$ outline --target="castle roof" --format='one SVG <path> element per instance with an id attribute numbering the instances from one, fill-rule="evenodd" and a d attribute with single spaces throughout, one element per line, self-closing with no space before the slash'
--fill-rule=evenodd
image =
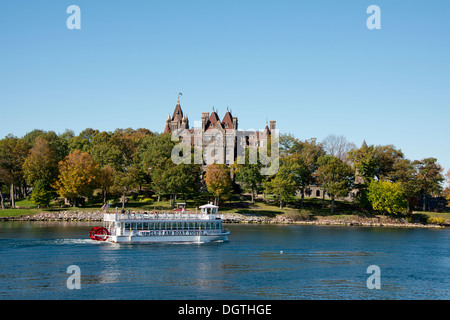
<path id="1" fill-rule="evenodd" d="M 170 129 L 168 124 L 167 122 L 164 130 L 164 133 L 169 133 L 170 131 Z"/>
<path id="2" fill-rule="evenodd" d="M 183 113 L 180 104 L 180 103 L 178 98 L 177 104 L 174 111 L 172 118 L 172 121 L 181 121 L 183 118 Z"/>
<path id="3" fill-rule="evenodd" d="M 222 121 L 222 127 L 229 129 L 232 129 L 233 127 L 233 122 L 232 118 L 233 118 L 230 112 L 228 111 L 227 111 Z"/>
<path id="4" fill-rule="evenodd" d="M 210 116 L 206 124 L 206 128 L 209 129 L 209 128 L 213 129 L 214 128 L 222 128 L 222 126 L 220 122 L 220 119 L 216 111 L 213 111 Z"/>

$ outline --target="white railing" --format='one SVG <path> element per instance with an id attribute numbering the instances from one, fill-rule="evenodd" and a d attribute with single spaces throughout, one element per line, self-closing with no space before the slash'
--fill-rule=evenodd
<path id="1" fill-rule="evenodd" d="M 104 221 L 116 221 L 139 220 L 214 220 L 217 218 L 223 219 L 223 215 L 219 214 L 194 214 L 184 213 L 186 214 L 178 213 L 161 213 L 157 214 L 151 213 L 152 214 L 137 213 L 133 213 L 127 214 L 117 213 L 113 214 L 109 213 L 110 214 L 104 214 Z"/>

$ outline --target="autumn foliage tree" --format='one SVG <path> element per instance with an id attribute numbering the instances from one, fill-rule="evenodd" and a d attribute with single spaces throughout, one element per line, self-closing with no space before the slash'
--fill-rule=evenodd
<path id="1" fill-rule="evenodd" d="M 232 186 L 231 183 L 230 171 L 227 165 L 223 164 L 219 164 L 213 163 L 208 166 L 206 171 L 205 178 L 205 182 L 208 190 L 211 194 L 215 196 L 215 204 L 218 204 L 221 196 L 225 196 L 230 194 Z"/>
<path id="2" fill-rule="evenodd" d="M 98 164 L 94 161 L 88 153 L 75 150 L 75 151 L 68 155 L 63 161 L 59 162 L 59 176 L 54 186 L 58 194 L 63 197 L 72 199 L 74 208 L 77 204 L 77 198 L 90 196 L 95 188 L 97 182 L 97 178 L 99 174 Z"/>
<path id="3" fill-rule="evenodd" d="M 23 165 L 24 176 L 28 184 L 34 187 L 40 180 L 46 189 L 56 180 L 58 173 L 58 163 L 55 150 L 51 148 L 46 140 L 40 137 L 36 137 L 34 146 L 31 149 Z"/>

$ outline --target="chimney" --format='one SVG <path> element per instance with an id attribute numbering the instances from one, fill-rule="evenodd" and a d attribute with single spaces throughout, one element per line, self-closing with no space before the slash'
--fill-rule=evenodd
<path id="1" fill-rule="evenodd" d="M 202 130 L 205 131 L 206 129 L 205 127 L 207 122 L 209 118 L 209 112 L 202 112 Z"/>
<path id="2" fill-rule="evenodd" d="M 269 128 L 272 133 L 273 129 L 274 131 L 276 126 L 276 121 L 274 120 L 270 120 L 270 126 Z"/>
<path id="3" fill-rule="evenodd" d="M 238 129 L 238 121 L 237 117 L 233 117 L 233 129 L 236 130 Z"/>

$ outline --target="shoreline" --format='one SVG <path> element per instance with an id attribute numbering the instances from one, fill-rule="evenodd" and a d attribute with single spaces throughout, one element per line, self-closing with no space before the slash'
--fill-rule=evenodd
<path id="1" fill-rule="evenodd" d="M 255 215 L 246 215 L 235 213 L 224 213 L 223 222 L 227 224 L 274 224 L 285 225 L 289 224 L 296 225 L 338 226 L 350 226 L 386 227 L 421 228 L 438 228 L 442 229 L 449 228 L 450 224 L 442 225 L 414 223 L 410 223 L 403 219 L 396 219 L 389 217 L 360 217 L 340 219 L 325 217 L 320 216 L 313 220 L 297 220 L 289 219 L 281 215 L 272 218 Z M 34 215 L 25 215 L 14 217 L 0 217 L 0 222 L 7 221 L 27 221 L 32 222 L 36 221 L 75 222 L 88 222 L 103 221 L 103 211 L 87 212 L 69 212 L 65 211 L 52 213 L 48 212 L 44 212 Z"/>

